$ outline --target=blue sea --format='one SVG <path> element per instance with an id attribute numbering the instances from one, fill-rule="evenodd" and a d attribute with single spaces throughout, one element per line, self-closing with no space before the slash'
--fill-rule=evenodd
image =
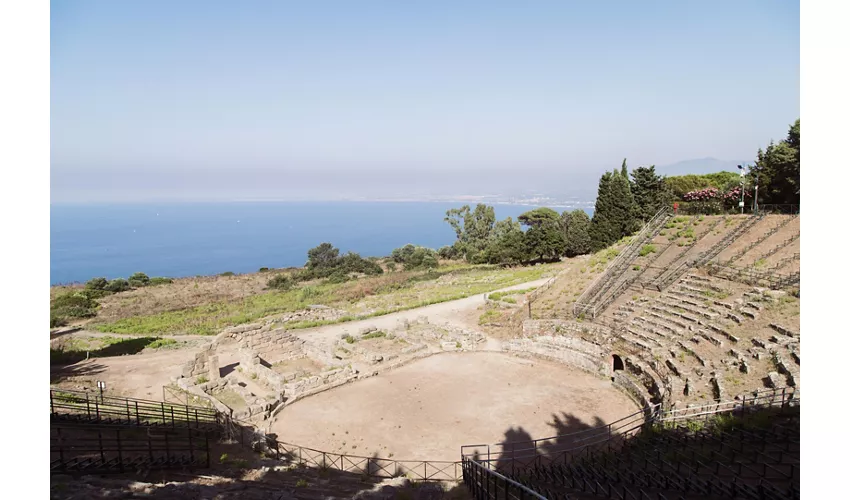
<path id="1" fill-rule="evenodd" d="M 143 272 L 150 276 L 180 277 L 217 274 L 228 271 L 239 273 L 255 272 L 261 267 L 277 268 L 305 265 L 307 250 L 323 242 L 330 242 L 343 252 L 353 251 L 365 256 L 387 256 L 393 249 L 409 243 L 435 248 L 452 243 L 455 239 L 454 230 L 443 220 L 447 209 L 460 207 L 464 203 L 384 202 L 236 202 L 232 203 L 198 203 L 82 205 L 51 205 L 50 248 L 51 252 L 51 284 L 81 282 L 100 276 L 109 278 L 126 277 L 136 272 Z M 535 206 L 495 205 L 497 219 L 517 216 Z"/>

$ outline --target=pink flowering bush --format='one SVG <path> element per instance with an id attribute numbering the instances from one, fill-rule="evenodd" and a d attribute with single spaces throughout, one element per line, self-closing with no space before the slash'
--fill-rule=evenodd
<path id="1" fill-rule="evenodd" d="M 716 188 L 708 188 L 689 192 L 683 195 L 683 200 L 686 201 L 693 202 L 698 201 L 702 202 L 714 200 L 720 197 L 721 195 L 720 191 Z"/>

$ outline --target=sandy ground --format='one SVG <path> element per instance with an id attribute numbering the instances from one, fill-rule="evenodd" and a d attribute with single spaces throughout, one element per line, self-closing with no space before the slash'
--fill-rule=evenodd
<path id="1" fill-rule="evenodd" d="M 170 378 L 180 374 L 182 364 L 192 358 L 195 350 L 181 349 L 151 353 L 100 358 L 83 361 L 67 367 L 51 367 L 51 378 L 61 375 L 66 378 L 69 374 L 72 378 L 57 385 L 68 388 L 96 388 L 96 381 L 101 380 L 107 383 L 107 394 L 161 401 L 163 397 L 162 386 L 170 384 Z"/>
<path id="2" fill-rule="evenodd" d="M 280 440 L 322 450 L 355 455 L 403 459 L 458 460 L 461 445 L 544 438 L 614 421 L 637 410 L 634 403 L 605 380 L 554 363 L 525 359 L 498 353 L 447 353 L 428 357 L 391 371 L 306 398 L 281 411 L 270 427 Z"/>

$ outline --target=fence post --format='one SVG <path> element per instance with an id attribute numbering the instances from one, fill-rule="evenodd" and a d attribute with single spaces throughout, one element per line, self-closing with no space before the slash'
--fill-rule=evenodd
<path id="1" fill-rule="evenodd" d="M 105 463 L 105 458 L 102 439 L 102 431 L 98 429 L 98 441 L 100 454 L 102 463 Z"/>
<path id="2" fill-rule="evenodd" d="M 86 400 L 87 416 L 90 420 L 91 416 L 90 406 L 89 399 L 89 395 L 90 394 L 86 393 Z"/>
<path id="3" fill-rule="evenodd" d="M 163 425 L 165 425 L 167 421 L 166 418 L 164 406 L 164 402 L 162 403 L 161 404 L 161 409 L 162 419 Z"/>
<path id="4" fill-rule="evenodd" d="M 119 463 L 119 467 L 121 472 L 124 472 L 123 456 L 122 451 L 121 441 L 120 434 L 120 429 L 116 429 L 116 437 L 118 452 Z"/>
<path id="5" fill-rule="evenodd" d="M 126 401 L 127 421 L 128 425 L 131 421 L 131 415 L 130 410 L 129 399 L 127 400 Z"/>
<path id="6" fill-rule="evenodd" d="M 63 439 L 61 433 L 61 427 L 57 427 L 57 435 L 58 447 L 60 463 L 60 467 L 64 470 L 66 465 L 64 458 L 64 446 Z"/>
<path id="7" fill-rule="evenodd" d="M 51 414 L 55 414 L 54 405 L 53 390 L 50 390 L 50 398 Z"/>

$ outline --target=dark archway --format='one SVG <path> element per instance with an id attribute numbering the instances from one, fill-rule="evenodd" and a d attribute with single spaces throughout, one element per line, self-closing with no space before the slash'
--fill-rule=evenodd
<path id="1" fill-rule="evenodd" d="M 620 356 L 616 354 L 612 354 L 613 360 L 613 371 L 617 371 L 624 370 L 624 364 Z"/>

